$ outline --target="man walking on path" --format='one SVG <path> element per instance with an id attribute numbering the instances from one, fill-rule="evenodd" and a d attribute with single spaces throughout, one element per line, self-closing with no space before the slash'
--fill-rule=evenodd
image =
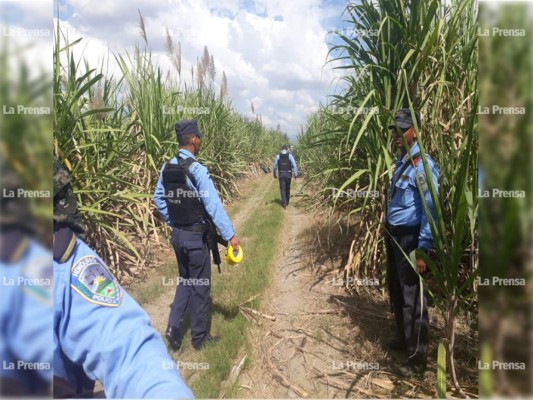
<path id="1" fill-rule="evenodd" d="M 391 184 L 390 199 L 387 211 L 385 244 L 387 248 L 389 294 L 396 322 L 396 334 L 388 343 L 389 349 L 407 351 L 407 361 L 397 369 L 401 375 L 407 377 L 423 373 L 426 367 L 429 323 L 427 305 L 427 284 L 419 276 L 426 277 L 426 265 L 420 253 L 427 253 L 434 246 L 428 216 L 425 212 L 422 193 L 432 218 L 435 218 L 435 211 L 417 141 L 413 118 L 410 109 L 402 108 L 396 114 L 394 124 L 388 127 L 393 130 L 396 147 L 400 150 Z M 438 178 L 439 172 L 435 162 L 426 154 L 427 161 L 434 187 L 438 190 Z M 407 256 L 416 249 L 416 271 L 411 265 L 404 252 Z M 413 111 L 419 130 L 422 124 L 418 112 Z"/>
<path id="2" fill-rule="evenodd" d="M 275 180 L 279 175 L 279 179 L 281 198 L 281 206 L 285 209 L 289 203 L 290 197 L 290 191 L 291 179 L 294 174 L 295 180 L 298 175 L 298 171 L 294 157 L 288 151 L 288 147 L 285 143 L 281 148 L 281 153 L 276 156 L 273 168 L 273 173 Z"/>
<path id="3" fill-rule="evenodd" d="M 182 321 L 188 305 L 190 310 L 192 344 L 195 349 L 199 349 L 208 343 L 218 342 L 219 338 L 210 334 L 210 307 L 211 267 L 210 246 L 216 246 L 212 239 L 214 227 L 218 228 L 223 239 L 230 242 L 234 249 L 239 248 L 239 241 L 206 167 L 197 161 L 195 157 L 199 152 L 203 135 L 198 129 L 196 120 L 184 120 L 174 125 L 180 149 L 178 155 L 163 165 L 153 199 L 156 206 L 163 218 L 172 228 L 171 242 L 177 257 L 179 272 L 179 278 L 165 336 L 174 350 L 179 349 L 184 335 Z"/>

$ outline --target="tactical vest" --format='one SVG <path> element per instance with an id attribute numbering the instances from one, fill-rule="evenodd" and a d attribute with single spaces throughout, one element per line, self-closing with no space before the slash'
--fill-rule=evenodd
<path id="1" fill-rule="evenodd" d="M 187 182 L 187 176 L 194 185 L 195 179 L 189 171 L 190 165 L 197 161 L 191 158 L 184 159 L 177 156 L 178 164 L 167 163 L 163 170 L 163 179 L 164 195 L 166 202 L 170 220 L 172 226 L 177 227 L 185 227 L 205 222 L 207 219 L 207 215 L 199 197 L 199 193 L 191 189 Z"/>
<path id="2" fill-rule="evenodd" d="M 289 154 L 287 152 L 286 154 L 280 153 L 278 163 L 278 171 L 281 172 L 292 172 L 292 166 L 289 158 Z"/>

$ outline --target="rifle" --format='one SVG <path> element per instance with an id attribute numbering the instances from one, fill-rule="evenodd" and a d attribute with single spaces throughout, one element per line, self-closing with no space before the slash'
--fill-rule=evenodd
<path id="1" fill-rule="evenodd" d="M 209 217 L 207 221 L 208 222 L 209 228 L 207 232 L 207 240 L 208 246 L 212 253 L 213 258 L 213 262 L 217 265 L 218 271 L 221 274 L 221 270 L 220 266 L 221 262 L 220 254 L 218 248 L 218 243 L 226 247 L 228 246 L 228 241 L 223 239 L 212 220 Z"/>

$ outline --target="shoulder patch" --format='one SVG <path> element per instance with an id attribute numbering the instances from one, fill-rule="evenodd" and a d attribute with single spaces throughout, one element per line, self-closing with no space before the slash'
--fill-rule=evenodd
<path id="1" fill-rule="evenodd" d="M 87 301 L 94 304 L 111 307 L 118 307 L 122 299 L 122 292 L 114 277 L 109 271 L 99 258 L 90 255 L 81 258 L 74 264 L 71 270 L 71 288 Z"/>
<path id="2" fill-rule="evenodd" d="M 40 302 L 48 305 L 52 305 L 52 295 L 53 269 L 50 258 L 49 256 L 44 256 L 27 263 L 22 270 L 22 276 L 18 278 L 21 282 L 23 291 L 27 294 L 30 295 Z"/>
<path id="3" fill-rule="evenodd" d="M 425 174 L 420 173 L 418 174 L 417 175 L 417 179 L 420 186 L 420 188 L 422 191 L 426 191 L 428 188 L 428 186 Z"/>

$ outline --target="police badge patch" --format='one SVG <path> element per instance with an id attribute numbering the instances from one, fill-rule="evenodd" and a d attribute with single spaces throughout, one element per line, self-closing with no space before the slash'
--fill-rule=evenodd
<path id="1" fill-rule="evenodd" d="M 71 287 L 86 300 L 95 304 L 111 307 L 118 307 L 122 299 L 122 293 L 113 276 L 99 258 L 92 256 L 85 256 L 76 262 L 72 268 L 71 273 Z"/>

